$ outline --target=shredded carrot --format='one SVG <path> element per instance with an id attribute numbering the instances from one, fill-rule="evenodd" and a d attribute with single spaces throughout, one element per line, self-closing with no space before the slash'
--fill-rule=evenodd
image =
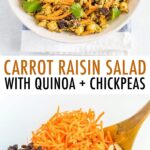
<path id="1" fill-rule="evenodd" d="M 47 20 L 57 20 L 62 19 L 70 15 L 72 13 L 69 12 L 67 12 L 59 16 L 53 17 L 49 17 L 48 15 Z"/>
<path id="2" fill-rule="evenodd" d="M 98 9 L 98 6 L 91 6 L 89 10 L 84 13 L 88 16 L 89 14 L 90 16 L 90 14 Z"/>
<path id="3" fill-rule="evenodd" d="M 64 5 L 70 6 L 74 3 L 72 2 L 61 2 L 62 5 Z"/>
<path id="4" fill-rule="evenodd" d="M 103 123 L 100 118 L 104 115 L 104 112 L 100 114 L 96 119 L 95 117 L 95 113 L 91 109 L 87 112 L 83 112 L 81 109 L 79 110 L 74 111 L 70 112 L 60 112 L 59 107 L 57 111 L 49 121 L 41 126 L 32 136 L 32 141 L 34 145 L 35 149 L 36 148 L 40 146 L 42 147 L 42 150 L 108 150 L 109 145 L 113 143 L 113 140 L 111 136 L 110 132 L 104 133 L 103 128 Z M 103 149 L 101 148 L 99 147 L 103 147 Z"/>
<path id="5" fill-rule="evenodd" d="M 110 131 L 107 131 L 108 142 L 109 140 L 112 144 L 113 141 Z"/>
<path id="6" fill-rule="evenodd" d="M 83 25 L 87 25 L 91 23 L 93 21 L 89 19 L 84 19 L 80 21 L 80 24 Z"/>
<path id="7" fill-rule="evenodd" d="M 58 4 L 62 4 L 66 3 L 70 5 L 71 4 L 75 1 L 73 0 L 58 0 L 57 2 Z M 55 0 L 44 0 L 44 3 L 50 3 L 48 4 L 54 3 L 57 1 Z"/>
<path id="8" fill-rule="evenodd" d="M 88 4 L 90 9 L 92 2 L 92 1 L 93 0 L 89 0 Z"/>
<path id="9" fill-rule="evenodd" d="M 46 20 L 47 18 L 47 16 L 38 14 L 36 15 L 35 16 L 36 19 L 41 21 L 42 20 Z"/>
<path id="10" fill-rule="evenodd" d="M 95 121 L 97 123 L 104 114 L 104 112 L 102 112 Z"/>
<path id="11" fill-rule="evenodd" d="M 56 1 L 54 0 L 44 0 L 44 3 L 54 3 Z"/>
<path id="12" fill-rule="evenodd" d="M 89 31 L 85 31 L 80 35 L 86 36 L 84 35 L 88 35 L 94 32 Z"/>
<path id="13" fill-rule="evenodd" d="M 58 16 L 52 16 L 54 15 L 50 16 L 52 15 L 47 16 L 43 15 L 39 15 L 39 14 L 35 16 L 37 20 L 57 20 L 62 19 L 70 15 L 72 13 L 69 12 L 67 12 L 63 14 Z"/>
<path id="14" fill-rule="evenodd" d="M 104 4 L 104 7 L 109 9 L 113 3 L 115 1 L 113 0 L 109 0 L 108 2 Z"/>
<path id="15" fill-rule="evenodd" d="M 54 12 L 50 15 L 48 16 L 53 17 L 58 16 L 62 14 L 64 12 L 62 11 L 64 10 L 60 9 Z"/>

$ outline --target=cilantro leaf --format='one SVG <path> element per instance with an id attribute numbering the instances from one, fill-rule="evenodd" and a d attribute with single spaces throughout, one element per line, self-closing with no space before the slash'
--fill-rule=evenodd
<path id="1" fill-rule="evenodd" d="M 22 2 L 22 6 L 24 10 L 28 13 L 33 13 L 41 10 L 42 8 L 41 4 L 39 0 L 34 0 L 26 1 L 28 0 L 23 0 Z"/>
<path id="2" fill-rule="evenodd" d="M 82 17 L 84 13 L 84 12 L 80 4 L 78 3 L 74 3 L 71 7 L 71 9 L 70 10 L 73 15 L 78 19 Z"/>
<path id="3" fill-rule="evenodd" d="M 118 8 L 112 8 L 112 20 L 113 20 L 120 16 L 121 12 Z"/>

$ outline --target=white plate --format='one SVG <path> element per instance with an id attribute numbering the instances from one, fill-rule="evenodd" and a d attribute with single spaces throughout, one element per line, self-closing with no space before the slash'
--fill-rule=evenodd
<path id="1" fill-rule="evenodd" d="M 21 21 L 23 24 L 33 31 L 39 35 L 40 35 L 46 38 L 57 41 L 71 43 L 76 43 L 89 41 L 94 40 L 101 38 L 109 33 L 113 31 L 115 31 L 119 29 L 124 25 L 126 24 L 129 19 L 135 11 L 140 1 L 141 0 L 129 0 L 129 10 L 130 10 L 128 14 L 121 15 L 119 18 L 112 22 L 108 28 L 101 33 L 85 36 L 81 36 L 81 37 L 74 35 L 70 33 L 63 32 L 61 33 L 51 32 L 46 29 L 43 28 L 36 25 L 34 18 L 29 15 L 26 13 L 24 11 L 21 7 L 20 4 L 20 0 L 8 0 L 11 7 L 13 11 L 16 15 Z"/>

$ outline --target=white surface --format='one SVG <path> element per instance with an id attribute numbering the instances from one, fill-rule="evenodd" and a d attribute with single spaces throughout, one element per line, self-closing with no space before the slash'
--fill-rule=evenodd
<path id="1" fill-rule="evenodd" d="M 0 96 L 0 121 L 1 119 L 0 128 L 0 150 L 5 150 L 9 145 L 18 143 L 21 144 L 26 144 L 30 138 L 32 130 L 33 131 L 40 127 L 41 124 L 46 122 L 50 118 L 52 114 L 56 112 L 58 105 L 59 105 L 62 111 L 69 110 L 75 110 L 81 108 L 87 111 L 90 107 L 95 111 L 97 115 L 103 111 L 106 113 L 103 118 L 104 126 L 116 123 L 123 120 L 128 118 L 137 112 L 150 98 L 150 96 L 121 96 L 89 96 L 91 95 L 65 96 L 61 95 L 55 96 L 43 96 L 37 95 L 39 96 L 14 96 L 16 97 L 8 96 Z M 150 118 L 148 118 L 142 127 L 137 137 L 134 145 L 133 150 L 148 150 L 150 146 L 150 141 L 149 143 L 150 135 Z"/>
<path id="2" fill-rule="evenodd" d="M 0 53 L 5 54 L 15 55 L 16 54 L 23 54 L 21 53 L 20 52 L 20 38 L 21 26 L 20 22 L 11 11 L 9 6 L 7 0 L 1 0 L 0 3 L 1 7 L 0 12 L 0 20 L 2 20 L 0 23 Z M 150 1 L 144 0 L 140 0 L 142 1 L 138 10 L 134 16 L 132 20 L 133 29 L 132 29 L 135 42 L 135 46 L 134 50 L 131 51 L 131 54 L 142 55 L 150 55 L 150 44 L 149 40 L 150 36 L 150 21 L 149 17 L 150 11 L 149 7 L 150 5 Z"/>
<path id="3" fill-rule="evenodd" d="M 76 36 L 76 35 L 65 32 L 60 33 L 54 32 L 50 32 L 46 29 L 42 28 L 38 26 L 37 25 L 33 17 L 24 12 L 23 10 L 20 6 L 20 2 L 17 0 L 8 0 L 9 3 L 13 11 L 22 23 L 27 27 L 36 33 L 41 36 L 49 39 L 52 40 L 60 42 L 71 43 L 77 43 L 93 41 L 100 39 L 107 35 L 113 31 L 118 31 L 119 29 L 125 25 L 132 15 L 136 10 L 138 5 L 141 0 L 133 0 L 129 2 L 129 10 L 130 10 L 128 14 L 121 15 L 119 18 L 112 22 L 108 28 L 101 33 L 97 34 L 93 34 L 86 36 Z"/>
<path id="4" fill-rule="evenodd" d="M 123 55 L 127 54 L 133 44 L 131 36 L 132 35 L 128 32 L 114 32 L 98 40 L 88 42 L 84 43 L 62 43 L 51 40 L 46 39 L 34 33 L 30 30 L 24 30 L 23 29 L 22 34 L 21 51 L 31 53 L 31 52 L 38 53 L 48 53 L 54 55 L 54 54 L 58 54 L 83 55 Z"/>
<path id="5" fill-rule="evenodd" d="M 7 0 L 0 0 L 0 7 L 1 5 L 0 14 L 0 52 L 4 52 L 4 53 L 8 52 L 12 52 L 13 55 L 13 52 L 18 51 L 19 51 L 20 47 L 19 49 L 20 44 L 21 32 L 20 34 L 21 28 L 21 24 L 20 22 L 15 16 L 10 9 L 10 5 L 9 7 Z"/>

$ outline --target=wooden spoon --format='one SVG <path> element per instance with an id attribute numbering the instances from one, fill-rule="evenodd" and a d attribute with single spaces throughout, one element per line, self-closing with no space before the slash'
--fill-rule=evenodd
<path id="1" fill-rule="evenodd" d="M 105 128 L 104 130 L 105 132 L 110 131 L 115 142 L 119 144 L 121 146 L 123 150 L 131 150 L 135 139 L 138 132 L 143 123 L 148 116 L 149 116 L 150 112 L 150 100 L 139 112 L 132 117 L 124 121 L 111 126 Z"/>

